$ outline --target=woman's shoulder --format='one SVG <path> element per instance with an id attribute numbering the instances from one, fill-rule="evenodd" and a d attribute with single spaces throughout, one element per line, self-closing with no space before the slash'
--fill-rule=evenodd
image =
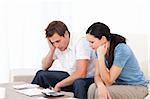
<path id="1" fill-rule="evenodd" d="M 126 44 L 124 43 L 120 43 L 114 48 L 116 49 L 120 48 L 124 49 L 128 49 L 130 47 Z"/>
<path id="2" fill-rule="evenodd" d="M 131 52 L 131 50 L 129 46 L 127 44 L 123 43 L 119 43 L 115 48 L 115 51 L 120 51 Z"/>

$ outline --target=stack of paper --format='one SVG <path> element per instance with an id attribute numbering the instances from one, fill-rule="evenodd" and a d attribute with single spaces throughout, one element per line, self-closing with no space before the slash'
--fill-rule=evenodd
<path id="1" fill-rule="evenodd" d="M 19 90 L 24 89 L 37 88 L 39 87 L 39 85 L 26 83 L 27 84 L 15 85 L 12 87 Z"/>
<path id="2" fill-rule="evenodd" d="M 30 84 L 26 83 L 26 84 L 15 85 L 12 87 L 16 89 L 16 92 L 18 92 L 29 96 L 42 95 L 41 90 L 42 89 L 37 88 L 40 86 L 35 84 Z"/>
<path id="3" fill-rule="evenodd" d="M 42 89 L 35 88 L 31 88 L 33 89 L 28 89 L 16 90 L 17 92 L 30 96 L 42 95 L 41 90 Z"/>
<path id="4" fill-rule="evenodd" d="M 16 93 L 17 92 L 30 96 L 42 95 L 43 94 L 49 96 L 63 96 L 64 94 L 60 92 L 56 92 L 53 90 L 48 89 L 50 88 L 44 89 L 37 88 L 40 86 L 33 84 L 23 84 L 19 85 L 16 85 L 12 87 L 16 89 Z"/>

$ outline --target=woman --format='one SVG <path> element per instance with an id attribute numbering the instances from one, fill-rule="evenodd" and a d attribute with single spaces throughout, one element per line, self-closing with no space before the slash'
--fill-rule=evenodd
<path id="1" fill-rule="evenodd" d="M 90 45 L 96 52 L 97 57 L 95 75 L 94 80 L 95 78 L 95 84 L 92 84 L 89 89 L 88 96 L 89 99 L 97 98 L 100 99 L 144 99 L 144 98 L 148 93 L 147 87 L 147 83 L 148 83 L 144 76 L 142 70 L 141 72 L 140 67 L 134 54 L 130 48 L 126 43 L 126 39 L 122 36 L 115 34 L 111 34 L 108 26 L 102 23 L 99 22 L 92 24 L 88 29 L 86 33 L 87 40 L 90 42 Z"/>

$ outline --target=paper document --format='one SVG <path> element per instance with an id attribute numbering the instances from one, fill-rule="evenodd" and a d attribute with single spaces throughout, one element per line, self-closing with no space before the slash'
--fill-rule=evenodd
<path id="1" fill-rule="evenodd" d="M 34 88 L 38 88 L 40 86 L 35 84 L 30 84 L 26 83 L 26 84 L 15 85 L 12 87 L 19 90 L 23 89 Z"/>
<path id="2" fill-rule="evenodd" d="M 16 93 L 17 92 L 30 96 L 42 95 L 43 94 L 49 96 L 63 96 L 64 94 L 60 92 L 55 92 L 55 91 L 48 88 L 47 89 L 43 89 L 39 88 L 39 85 L 34 84 L 30 84 L 26 83 L 26 84 L 15 85 L 12 87 L 16 89 Z"/>
<path id="3" fill-rule="evenodd" d="M 15 86 L 16 92 L 18 92 L 26 95 L 31 96 L 43 95 L 43 93 L 54 92 L 56 91 L 52 90 L 51 90 L 47 88 L 47 89 L 34 88 L 30 86 L 31 87 L 26 87 L 22 86 L 24 87 L 20 86 L 22 87 L 18 86 L 20 87 L 16 86 L 18 87 Z M 16 90 L 16 88 L 17 88 L 17 89 Z M 18 90 L 18 88 L 19 88 L 19 89 Z"/>
<path id="4" fill-rule="evenodd" d="M 31 96 L 42 95 L 41 89 L 35 88 L 31 88 L 33 89 L 27 89 L 17 90 L 15 91 L 29 96 Z"/>

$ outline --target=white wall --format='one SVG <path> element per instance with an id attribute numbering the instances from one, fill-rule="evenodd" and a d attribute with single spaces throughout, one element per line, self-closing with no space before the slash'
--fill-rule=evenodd
<path id="1" fill-rule="evenodd" d="M 7 62 L 8 58 L 8 47 L 7 34 L 6 21 L 7 21 L 6 19 L 7 15 L 6 17 L 5 6 L 5 2 L 1 3 L 0 4 L 0 82 L 8 81 L 9 79 L 9 73 L 8 69 L 9 71 L 8 60 Z"/>
<path id="2" fill-rule="evenodd" d="M 17 68 L 36 68 L 41 66 L 41 58 L 48 52 L 48 48 L 44 33 L 45 33 L 44 29 L 45 29 L 50 21 L 55 20 L 61 20 L 65 22 L 71 32 L 75 35 L 83 35 L 88 27 L 94 22 L 99 21 L 103 22 L 109 26 L 113 33 L 118 33 L 124 36 L 128 39 L 129 44 L 136 54 L 137 57 L 141 64 L 144 61 L 150 61 L 149 56 L 150 58 L 150 53 L 148 53 L 148 47 L 150 44 L 150 36 L 148 36 L 150 29 L 149 30 L 150 22 L 150 4 L 149 0 L 73 0 L 30 0 L 6 0 L 4 1 L 0 1 L 0 11 L 3 11 L 0 14 L 0 50 L 1 48 L 0 54 L 0 82 L 5 82 L 9 81 L 9 70 Z M 1 75 L 7 75 L 3 78 Z M 146 68 L 150 68 L 150 64 L 149 67 L 147 66 Z"/>

